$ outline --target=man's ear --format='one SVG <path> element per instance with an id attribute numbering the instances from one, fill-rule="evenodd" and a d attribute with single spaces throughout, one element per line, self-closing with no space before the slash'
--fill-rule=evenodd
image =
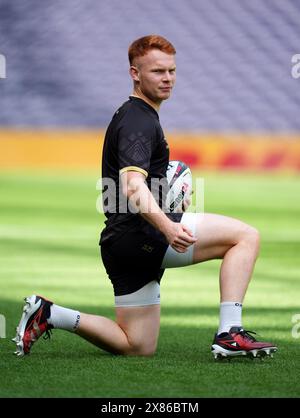
<path id="1" fill-rule="evenodd" d="M 130 75 L 133 80 L 138 82 L 139 80 L 140 82 L 139 77 L 139 72 L 138 68 L 132 65 L 131 64 L 129 71 Z"/>

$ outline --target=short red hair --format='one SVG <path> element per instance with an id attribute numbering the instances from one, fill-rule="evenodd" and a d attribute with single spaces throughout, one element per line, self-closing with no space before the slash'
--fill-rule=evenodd
<path id="1" fill-rule="evenodd" d="M 153 49 L 157 49 L 168 54 L 173 55 L 177 53 L 174 47 L 168 40 L 163 37 L 159 35 L 149 35 L 138 39 L 133 42 L 129 47 L 128 54 L 130 65 L 132 65 L 135 58 L 140 57 L 146 55 L 149 51 Z"/>

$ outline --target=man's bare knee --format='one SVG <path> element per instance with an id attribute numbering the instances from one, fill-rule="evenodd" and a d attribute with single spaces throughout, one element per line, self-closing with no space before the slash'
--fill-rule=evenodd
<path id="1" fill-rule="evenodd" d="M 150 357 L 154 355 L 156 351 L 157 345 L 158 344 L 148 344 L 142 343 L 144 344 L 130 344 L 130 345 L 126 351 L 127 352 L 122 353 L 123 355 L 136 356 L 141 356 Z"/>
<path id="2" fill-rule="evenodd" d="M 141 348 L 137 353 L 136 355 L 146 357 L 151 357 L 155 354 L 156 350 L 156 346 L 155 348 L 153 347 L 144 347 L 146 348 Z"/>
<path id="3" fill-rule="evenodd" d="M 244 232 L 242 241 L 248 246 L 251 248 L 254 253 L 256 257 L 258 256 L 260 247 L 260 235 L 259 231 L 255 228 L 251 226 L 247 226 L 247 227 Z"/>
<path id="4" fill-rule="evenodd" d="M 119 326 L 123 331 L 126 336 L 127 343 L 122 353 L 123 355 L 140 356 L 151 356 L 155 353 L 159 336 L 160 316 L 160 305 L 154 305 L 120 308 L 122 307 L 116 307 L 117 322 Z"/>

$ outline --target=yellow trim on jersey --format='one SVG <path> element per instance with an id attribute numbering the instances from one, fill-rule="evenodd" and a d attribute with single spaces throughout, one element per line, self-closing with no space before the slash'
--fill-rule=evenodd
<path id="1" fill-rule="evenodd" d="M 148 175 L 148 172 L 143 169 L 139 167 L 133 166 L 127 166 L 129 167 L 125 167 L 120 170 L 120 174 L 121 174 L 128 171 L 135 171 L 143 174 L 147 179 Z"/>

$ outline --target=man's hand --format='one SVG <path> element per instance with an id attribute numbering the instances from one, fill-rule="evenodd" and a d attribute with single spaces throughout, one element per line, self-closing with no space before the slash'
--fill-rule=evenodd
<path id="1" fill-rule="evenodd" d="M 180 253 L 186 252 L 189 246 L 195 243 L 197 240 L 189 229 L 182 224 L 171 221 L 159 207 L 150 191 L 145 183 L 145 176 L 138 172 L 129 171 L 121 174 L 121 178 L 123 193 L 127 196 L 129 200 L 134 200 L 134 205 L 138 213 L 152 225 L 165 235 L 167 240 L 174 250 Z"/>
<path id="2" fill-rule="evenodd" d="M 184 212 L 188 211 L 187 210 L 191 204 L 192 200 L 192 194 L 194 193 L 193 189 L 189 194 L 188 196 L 187 194 L 183 200 L 182 205 L 182 211 Z"/>
<path id="3" fill-rule="evenodd" d="M 168 241 L 170 246 L 179 253 L 183 253 L 187 251 L 188 247 L 196 242 L 198 238 L 195 238 L 190 230 L 184 224 L 174 222 L 170 222 L 165 232 L 165 235 Z"/>

